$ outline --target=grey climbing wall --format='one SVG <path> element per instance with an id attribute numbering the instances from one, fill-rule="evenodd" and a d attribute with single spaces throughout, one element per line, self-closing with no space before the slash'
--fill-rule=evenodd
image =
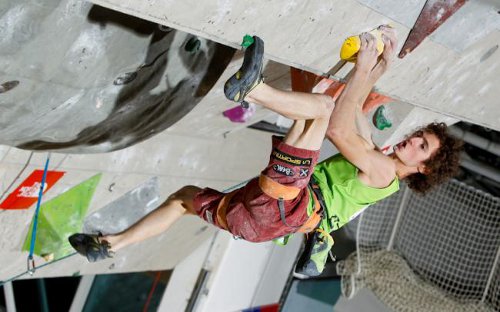
<path id="1" fill-rule="evenodd" d="M 0 3 L 0 113 L 0 143 L 31 150 L 55 150 L 76 153 L 106 152 L 130 146 L 162 131 L 175 123 L 191 110 L 209 92 L 232 58 L 235 49 L 179 31 L 78 0 L 42 1 L 8 1 Z"/>

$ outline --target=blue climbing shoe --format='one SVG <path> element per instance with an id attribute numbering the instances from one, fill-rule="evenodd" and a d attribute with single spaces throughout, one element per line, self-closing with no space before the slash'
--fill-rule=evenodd
<path id="1" fill-rule="evenodd" d="M 87 234 L 78 233 L 71 235 L 68 239 L 72 247 L 81 255 L 87 258 L 89 262 L 94 262 L 102 260 L 113 257 L 114 253 L 110 250 L 111 246 L 107 241 L 101 239 L 102 235 L 101 233 L 95 234 Z"/>
<path id="2" fill-rule="evenodd" d="M 225 95 L 229 100 L 241 103 L 244 102 L 245 96 L 263 81 L 262 78 L 263 56 L 264 52 L 264 42 L 258 37 L 254 35 L 252 44 L 246 48 L 243 63 L 240 69 L 232 76 L 227 80 L 224 86 L 224 91 Z"/>

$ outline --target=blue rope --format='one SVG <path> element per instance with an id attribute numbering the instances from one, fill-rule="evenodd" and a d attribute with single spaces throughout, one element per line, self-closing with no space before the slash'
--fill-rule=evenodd
<path id="1" fill-rule="evenodd" d="M 33 256 L 35 247 L 37 227 L 41 201 L 42 200 L 43 192 L 44 187 L 50 159 L 50 152 L 47 157 L 43 174 L 37 202 L 33 223 L 33 227 L 32 231 L 29 255 L 27 260 L 28 264 L 28 271 L 31 275 L 35 272 L 35 268 Z M 30 267 L 31 264 L 31 269 Z"/>

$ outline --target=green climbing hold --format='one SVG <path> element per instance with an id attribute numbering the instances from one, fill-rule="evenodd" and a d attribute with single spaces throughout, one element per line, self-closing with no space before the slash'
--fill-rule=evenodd
<path id="1" fill-rule="evenodd" d="M 246 48 L 252 44 L 253 44 L 254 40 L 253 37 L 247 34 L 247 35 L 244 36 L 241 45 L 244 48 Z"/>
<path id="2" fill-rule="evenodd" d="M 392 126 L 392 124 L 388 117 L 386 116 L 385 109 L 385 105 L 384 107 L 383 105 L 378 107 L 373 116 L 373 123 L 376 128 L 380 130 L 383 130 Z"/>

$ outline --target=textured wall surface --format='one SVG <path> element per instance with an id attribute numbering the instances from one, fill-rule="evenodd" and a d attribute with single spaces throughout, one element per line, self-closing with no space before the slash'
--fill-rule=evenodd
<path id="1" fill-rule="evenodd" d="M 3 1 L 0 7 L 0 84 L 19 82 L 14 88 L 0 92 L 0 143 L 32 150 L 60 150 L 77 153 L 104 152 L 123 148 L 143 140 L 171 126 L 197 105 L 211 89 L 233 57 L 234 49 L 182 32 L 165 27 L 161 29 L 156 24 L 81 1 L 73 0 L 35 2 L 31 1 Z"/>
<path id="2" fill-rule="evenodd" d="M 92 2 L 129 14 L 187 31 L 229 45 L 236 47 L 244 34 L 258 34 L 266 41 L 266 56 L 281 63 L 321 73 L 325 72 L 337 62 L 339 49 L 345 38 L 373 28 L 380 24 L 391 23 L 399 32 L 401 46 L 426 0 L 387 1 L 383 0 L 288 1 L 226 1 L 214 0 L 204 1 L 202 10 L 189 10 L 196 5 L 197 0 L 177 1 L 153 1 L 141 2 L 109 0 L 95 0 Z M 469 1 L 414 51 L 401 60 L 397 60 L 391 70 L 378 84 L 380 90 L 398 100 L 450 116 L 500 130 L 500 117 L 497 106 L 500 91 L 494 85 L 500 85 L 500 54 L 497 50 L 500 40 L 499 2 L 488 0 Z"/>
<path id="3" fill-rule="evenodd" d="M 132 147 L 108 153 L 83 155 L 53 153 L 49 169 L 65 171 L 65 175 L 43 196 L 43 203 L 48 201 L 98 173 L 103 174 L 91 200 L 85 227 L 90 230 L 111 231 L 122 228 L 153 208 L 154 202 L 161 203 L 170 194 L 186 184 L 210 187 L 223 190 L 257 175 L 265 165 L 269 156 L 271 140 L 268 133 L 245 129 L 237 133 L 210 139 L 169 132 L 164 132 Z M 39 270 L 34 277 L 118 272 L 137 271 L 172 268 L 189 254 L 216 230 L 196 217 L 190 216 L 184 218 L 163 235 L 125 249 L 117 254 L 114 259 L 90 264 L 83 257 L 75 256 Z M 28 210 L 0 210 L 0 280 L 4 280 L 26 270 L 27 252 L 22 252 L 21 248 L 27 234 L 35 209 L 35 204 Z M 30 152 L 11 147 L 0 146 L 0 186 L 2 191 L 8 191 L 9 183 L 16 181 L 16 186 L 35 169 L 43 169 L 46 153 L 34 153 L 26 169 L 22 170 L 30 156 Z M 151 188 L 151 194 L 141 195 L 153 177 L 157 186 Z M 46 263 L 45 259 L 35 256 L 37 266 Z M 138 193 L 141 197 L 131 200 L 131 196 Z"/>
<path id="4" fill-rule="evenodd" d="M 274 116 L 259 107 L 252 118 L 244 123 L 233 123 L 222 116 L 222 112 L 236 105 L 223 98 L 223 82 L 240 66 L 242 53 L 233 49 L 238 47 L 244 34 L 257 34 L 265 39 L 267 59 L 264 74 L 269 85 L 290 89 L 289 64 L 321 74 L 335 64 L 342 39 L 388 21 L 399 30 L 402 43 L 425 1 L 305 1 L 149 1 L 145 2 L 102 0 L 95 1 L 108 9 L 77 0 L 25 1 L 7 1 L 0 2 L 0 144 L 0 190 L 5 196 L 35 169 L 42 169 L 46 153 L 36 152 L 29 162 L 30 152 L 16 147 L 34 150 L 49 149 L 58 152 L 53 154 L 50 169 L 67 171 L 65 175 L 43 198 L 47 201 L 96 174 L 103 173 L 90 204 L 86 228 L 93 231 L 111 225 L 122 228 L 123 224 L 111 224 L 117 214 L 127 214 L 126 223 L 154 208 L 153 197 L 161 201 L 184 184 L 215 187 L 222 190 L 257 175 L 266 163 L 270 146 L 270 134 L 246 129 L 247 125 Z M 427 122 L 441 120 L 451 123 L 460 118 L 500 130 L 500 115 L 498 111 L 500 58 L 497 2 L 480 0 L 470 2 L 405 59 L 396 61 L 393 67 L 376 87 L 397 101 L 386 106 L 395 126 L 387 131 L 375 133 L 375 140 L 382 146 L 398 142 L 407 131 Z M 215 230 L 194 217 L 186 217 L 165 234 L 124 250 L 113 259 L 90 265 L 81 257 L 73 257 L 39 271 L 35 277 L 148 270 L 172 268 Z M 0 211 L 0 280 L 25 271 L 27 253 L 20 250 L 35 210 L 33 206 L 29 210 Z M 146 204 L 126 199 L 153 178 L 158 183 Z M 332 150 L 326 147 L 322 152 L 325 158 Z M 133 211 L 135 203 L 144 205 Z M 36 257 L 37 265 L 46 261 Z M 348 65 L 338 76 L 350 70 Z"/>

